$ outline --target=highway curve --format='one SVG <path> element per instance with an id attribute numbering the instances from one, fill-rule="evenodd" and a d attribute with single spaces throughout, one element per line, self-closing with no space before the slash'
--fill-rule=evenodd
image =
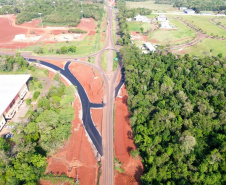
<path id="1" fill-rule="evenodd" d="M 85 129 L 90 137 L 98 152 L 102 157 L 103 153 L 102 142 L 102 137 L 101 137 L 92 120 L 90 112 L 90 108 L 98 108 L 103 107 L 103 102 L 102 104 L 98 104 L 92 103 L 90 102 L 88 97 L 84 89 L 80 83 L 77 79 L 71 72 L 69 68 L 69 66 L 71 62 L 67 62 L 64 67 L 64 69 L 44 61 L 40 61 L 40 65 L 41 64 L 48 67 L 60 72 L 60 73 L 68 79 L 73 85 L 77 86 L 77 90 L 81 100 L 83 113 L 82 118 Z M 37 62 L 37 60 L 33 59 L 27 59 L 28 61 L 33 62 Z"/>

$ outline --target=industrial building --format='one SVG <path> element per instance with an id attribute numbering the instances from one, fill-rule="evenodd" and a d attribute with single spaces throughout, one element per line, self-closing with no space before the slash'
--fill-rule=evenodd
<path id="1" fill-rule="evenodd" d="M 31 75 L 29 74 L 25 74 L 27 75 L 0 75 L 0 130 L 3 128 L 6 123 L 6 121 L 12 119 L 19 107 L 23 102 L 23 99 L 28 91 L 27 83 Z"/>

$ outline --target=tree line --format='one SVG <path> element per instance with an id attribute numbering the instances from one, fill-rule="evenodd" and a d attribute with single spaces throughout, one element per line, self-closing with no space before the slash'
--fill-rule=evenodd
<path id="1" fill-rule="evenodd" d="M 51 88 L 46 96 L 39 98 L 36 111 L 30 111 L 29 120 L 25 123 L 12 123 L 11 126 L 13 127 L 12 131 L 14 135 L 12 138 L 4 138 L 0 137 L 0 184 L 11 185 L 16 185 L 25 184 L 34 185 L 38 184 L 40 177 L 45 177 L 44 173 L 47 165 L 47 158 L 53 155 L 63 145 L 63 141 L 69 138 L 71 131 L 71 122 L 74 118 L 74 110 L 73 105 L 75 88 L 71 86 L 67 87 L 61 81 L 58 73 L 53 79 Z M 6 57 L 6 60 L 15 64 L 18 61 L 13 57 Z M 4 69 L 4 70 L 11 71 L 8 69 Z"/>
<path id="2" fill-rule="evenodd" d="M 226 10 L 225 0 L 213 0 L 215 1 L 209 0 L 175 0 L 155 0 L 155 3 L 158 4 L 173 4 L 175 8 L 176 7 L 185 7 L 195 9 L 202 11 L 219 11 Z"/>
<path id="3" fill-rule="evenodd" d="M 32 1 L 34 0 L 28 0 L 23 4 L 22 2 L 18 2 L 13 5 L 3 5 L 0 10 L 0 14 L 6 14 L 7 11 L 10 14 L 17 14 L 16 24 L 21 24 L 25 22 L 31 21 L 33 19 L 41 17 L 38 13 L 42 13 L 42 19 L 44 25 L 49 25 L 70 26 L 75 26 L 79 23 L 82 16 L 86 18 L 92 18 L 98 21 L 103 17 L 104 11 L 102 3 L 92 3 L 92 4 L 83 2 L 83 6 L 80 2 L 78 2 L 71 0 L 65 0 L 55 1 L 54 5 L 52 1 L 38 0 Z"/>

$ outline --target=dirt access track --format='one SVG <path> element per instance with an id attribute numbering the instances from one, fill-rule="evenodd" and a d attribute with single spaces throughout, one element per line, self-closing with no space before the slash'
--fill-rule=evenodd
<path id="1" fill-rule="evenodd" d="M 90 18 L 86 18 L 82 19 L 80 23 L 75 28 L 81 29 L 88 32 L 85 34 L 76 34 L 68 33 L 68 27 L 50 27 L 46 26 L 43 28 L 37 26 L 41 24 L 39 19 L 33 20 L 29 22 L 18 25 L 15 24 L 16 19 L 16 15 L 0 15 L 0 48 L 16 49 L 23 48 L 31 45 L 35 45 L 40 42 L 44 44 L 49 43 L 53 43 L 69 41 L 79 41 L 83 40 L 86 36 L 91 35 L 89 34 L 93 35 L 97 32 L 95 31 L 96 25 L 94 19 Z"/>
<path id="2" fill-rule="evenodd" d="M 133 141 L 133 134 L 130 123 L 129 118 L 129 113 L 127 103 L 128 95 L 126 90 L 125 85 L 123 85 L 115 102 L 115 141 L 114 145 L 115 149 L 115 155 L 119 160 L 122 164 L 122 168 L 125 170 L 124 173 L 119 173 L 115 170 L 115 185 L 134 185 L 141 184 L 140 178 L 143 172 L 143 166 L 140 158 L 132 158 L 129 151 L 137 149 Z"/>
<path id="3" fill-rule="evenodd" d="M 82 110 L 81 103 L 77 95 L 74 102 L 75 115 L 75 119 L 73 120 L 72 133 L 71 137 L 57 153 L 48 159 L 48 165 L 45 173 L 63 174 L 76 179 L 78 174 L 79 184 L 82 185 L 92 185 L 96 184 L 97 180 L 98 172 L 98 165 L 93 151 L 86 135 L 86 133 L 82 124 Z M 90 67 L 86 65 L 77 63 L 72 63 L 69 68 L 75 77 L 79 80 L 82 85 L 87 84 L 87 88 L 85 89 L 91 101 L 97 95 L 97 102 L 102 101 L 103 95 L 103 87 L 101 82 L 102 80 L 101 75 Z M 102 120 L 102 109 L 91 109 L 93 120 L 99 131 L 101 134 Z M 49 61 L 51 60 L 45 62 L 51 63 L 63 69 L 66 62 L 58 61 Z M 41 180 L 40 183 L 42 185 L 51 185 L 50 181 Z M 89 84 L 96 76 L 95 82 L 92 82 L 92 89 L 89 88 Z M 55 74 L 50 71 L 50 79 Z M 98 95 L 97 91 L 102 93 Z M 66 84 L 65 80 L 61 80 Z"/>

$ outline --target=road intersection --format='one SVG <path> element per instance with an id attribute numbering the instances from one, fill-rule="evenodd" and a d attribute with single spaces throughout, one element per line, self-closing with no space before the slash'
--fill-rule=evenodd
<path id="1" fill-rule="evenodd" d="M 81 101 L 82 105 L 83 113 L 83 123 L 88 134 L 96 148 L 99 154 L 102 156 L 103 174 L 101 178 L 101 184 L 106 185 L 114 185 L 114 149 L 113 132 L 114 128 L 113 117 L 113 112 L 114 102 L 117 95 L 121 87 L 124 82 L 122 65 L 120 60 L 116 71 L 111 71 L 105 72 L 101 66 L 101 57 L 104 51 L 107 50 L 119 52 L 115 46 L 113 41 L 112 30 L 113 20 L 112 12 L 112 8 L 106 3 L 107 11 L 108 15 L 107 22 L 108 20 L 107 32 L 106 30 L 107 36 L 106 43 L 104 48 L 97 52 L 88 56 L 82 57 L 73 58 L 67 57 L 43 56 L 33 56 L 28 53 L 23 53 L 20 55 L 29 61 L 39 61 L 41 64 L 58 71 L 68 79 L 72 84 L 77 86 Z M 90 102 L 88 97 L 83 87 L 76 78 L 70 71 L 69 66 L 71 62 L 81 63 L 90 66 L 94 68 L 100 72 L 104 80 L 105 94 L 102 104 L 95 104 Z M 103 131 L 102 138 L 94 125 L 91 118 L 90 111 L 91 107 L 99 108 L 103 106 Z M 71 61 L 66 63 L 64 69 L 58 67 L 45 61 L 46 60 L 58 60 Z M 96 56 L 96 61 L 97 65 L 82 61 L 81 59 L 86 58 Z M 107 64 L 112 65 L 113 58 L 113 54 L 108 55 Z M 116 84 L 116 79 L 121 71 L 121 78 L 119 84 Z M 5 55 L 10 53 L 0 53 L 0 55 Z M 111 65 L 108 69 L 112 69 Z"/>

